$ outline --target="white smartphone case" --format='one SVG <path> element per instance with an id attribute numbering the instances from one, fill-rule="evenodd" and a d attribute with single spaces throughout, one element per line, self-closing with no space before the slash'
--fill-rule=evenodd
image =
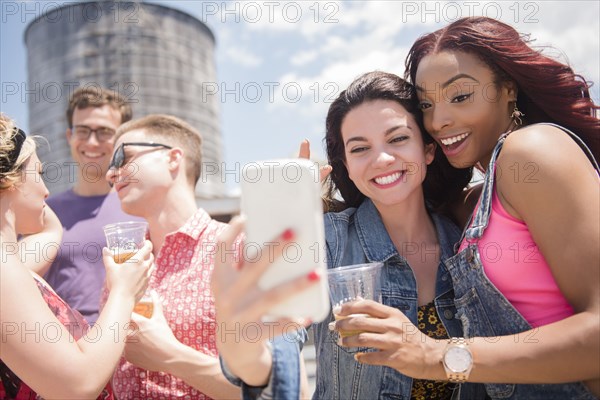
<path id="1" fill-rule="evenodd" d="M 251 163 L 243 167 L 241 179 L 242 196 L 241 203 L 242 214 L 246 216 L 246 239 L 244 247 L 244 256 L 248 259 L 254 259 L 262 247 L 264 256 L 274 259 L 273 243 L 281 240 L 280 236 L 287 229 L 292 229 L 294 233 L 293 241 L 284 247 L 284 255 L 273 262 L 260 279 L 258 284 L 261 290 L 267 290 L 297 277 L 305 276 L 315 269 L 319 269 L 321 277 L 319 283 L 271 309 L 268 318 L 286 317 L 295 318 L 309 318 L 316 323 L 327 317 L 330 308 L 327 279 L 323 213 L 318 165 L 306 159 L 278 159 Z"/>

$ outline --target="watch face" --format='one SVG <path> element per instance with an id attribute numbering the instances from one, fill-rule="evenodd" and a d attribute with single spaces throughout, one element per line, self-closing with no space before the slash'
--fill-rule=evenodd
<path id="1" fill-rule="evenodd" d="M 453 347 L 448 350 L 445 356 L 445 362 L 447 367 L 454 372 L 458 373 L 467 371 L 471 367 L 472 363 L 472 358 L 471 354 L 467 349 L 460 347 Z"/>

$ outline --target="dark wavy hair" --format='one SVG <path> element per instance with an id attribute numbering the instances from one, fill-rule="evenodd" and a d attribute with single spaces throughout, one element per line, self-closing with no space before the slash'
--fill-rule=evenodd
<path id="1" fill-rule="evenodd" d="M 422 123 L 422 117 L 414 87 L 399 76 L 389 73 L 378 71 L 374 71 L 362 75 L 353 81 L 346 90 L 342 91 L 329 108 L 326 120 L 326 143 L 328 162 L 333 168 L 328 181 L 327 194 L 325 200 L 327 211 L 338 211 L 350 207 L 358 207 L 365 198 L 349 177 L 348 170 L 344 164 L 345 158 L 345 150 L 341 130 L 341 126 L 346 115 L 353 109 L 366 102 L 378 100 L 388 100 L 395 101 L 402 106 L 415 117 L 425 144 L 434 143 L 433 138 L 427 134 Z M 438 145 L 436 146 L 435 157 L 432 163 L 428 165 L 423 187 L 425 200 L 434 211 L 445 212 L 447 207 L 455 201 L 471 179 L 472 169 L 457 169 L 450 164 Z M 338 190 L 344 202 L 338 201 L 336 194 Z"/>
<path id="2" fill-rule="evenodd" d="M 525 114 L 525 123 L 552 122 L 570 129 L 584 141 L 597 159 L 600 149 L 600 122 L 598 111 L 600 107 L 594 104 L 589 95 L 591 84 L 581 76 L 574 73 L 570 66 L 560 63 L 529 47 L 530 39 L 528 35 L 521 35 L 512 27 L 494 19 L 483 17 L 470 17 L 460 19 L 441 29 L 421 37 L 412 46 L 406 60 L 406 78 L 414 83 L 419 63 L 425 56 L 446 50 L 463 52 L 475 55 L 491 69 L 495 76 L 495 81 L 499 83 L 510 81 L 514 82 L 518 88 L 517 107 Z"/>

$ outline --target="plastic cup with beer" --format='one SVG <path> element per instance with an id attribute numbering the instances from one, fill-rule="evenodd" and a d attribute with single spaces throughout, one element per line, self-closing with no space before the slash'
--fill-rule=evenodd
<path id="1" fill-rule="evenodd" d="M 135 255 L 140 248 L 143 247 L 147 232 L 148 223 L 140 221 L 130 221 L 126 222 L 121 222 L 107 225 L 103 227 L 107 243 L 107 246 L 112 253 L 115 262 L 121 264 L 125 262 Z M 152 316 L 153 308 L 152 298 L 145 293 L 141 300 L 134 306 L 134 312 L 149 318 Z"/>
<path id="2" fill-rule="evenodd" d="M 110 224 L 103 227 L 107 243 L 107 246 L 112 253 L 115 262 L 119 264 L 123 263 L 133 256 L 144 244 L 148 226 L 147 222 L 130 221 Z"/>
<path id="3" fill-rule="evenodd" d="M 340 306 L 345 303 L 363 299 L 373 300 L 377 302 L 381 302 L 381 274 L 383 263 L 379 262 L 369 263 L 344 266 L 328 270 L 328 280 L 331 302 L 333 307 Z M 355 335 L 361 333 L 361 331 L 339 331 L 340 337 L 345 337 Z M 333 315 L 336 320 L 347 318 L 351 316 L 359 316 L 354 314 L 349 316 L 343 316 Z M 360 316 L 369 317 L 368 313 Z"/>

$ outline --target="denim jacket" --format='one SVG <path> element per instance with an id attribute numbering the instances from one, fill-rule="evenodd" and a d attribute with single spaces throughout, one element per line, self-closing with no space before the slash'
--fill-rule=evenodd
<path id="1" fill-rule="evenodd" d="M 382 302 L 403 312 L 413 324 L 417 325 L 417 289 L 414 275 L 406 260 L 398 252 L 390 238 L 377 210 L 371 200 L 367 199 L 356 209 L 352 208 L 339 213 L 328 213 L 325 217 L 325 223 L 328 263 L 328 269 L 346 265 L 370 262 L 384 262 L 382 274 Z M 391 368 L 361 364 L 354 360 L 353 353 L 361 350 L 344 348 L 337 345 L 337 333 L 328 331 L 328 323 L 334 320 L 332 313 L 324 322 L 314 325 L 315 342 L 317 361 L 317 377 L 315 399 L 411 399 L 412 379 Z M 440 262 L 436 279 L 435 304 L 437 312 L 449 335 L 455 337 L 463 336 L 460 319 L 455 318 L 454 295 L 451 278 L 444 264 Z M 453 256 L 453 247 L 460 237 L 460 230 L 446 218 L 435 214 L 431 214 L 437 232 L 442 260 Z M 419 251 L 429 251 L 421 244 L 414 244 L 420 246 Z"/>
<path id="2" fill-rule="evenodd" d="M 416 283 L 413 273 L 406 260 L 397 251 L 388 234 L 377 210 L 370 199 L 366 199 L 358 208 L 351 208 L 338 213 L 325 214 L 325 230 L 328 264 L 328 268 L 368 262 L 383 262 L 382 283 L 382 304 L 400 309 L 416 326 L 418 305 Z M 352 356 L 361 349 L 344 348 L 337 345 L 337 333 L 328 331 L 328 323 L 334 320 L 333 313 L 322 322 L 314 325 L 315 343 L 317 362 L 317 381 L 313 399 L 411 399 L 412 379 L 389 367 L 373 366 L 357 363 Z M 291 386 L 299 384 L 299 373 L 291 359 L 298 355 L 298 345 L 279 337 L 273 343 L 274 360 L 269 386 L 261 393 L 244 389 L 244 398 L 269 397 L 280 398 L 275 393 L 285 394 L 298 393 L 298 388 Z M 454 296 L 451 278 L 443 262 L 439 263 L 436 281 L 435 307 L 450 336 L 463 337 L 461 321 L 455 317 Z M 435 214 L 431 214 L 438 236 L 442 260 L 452 256 L 454 246 L 460 237 L 460 230 L 446 218 Z M 463 398 L 470 399 L 480 398 L 481 385 L 463 384 L 460 391 Z"/>

